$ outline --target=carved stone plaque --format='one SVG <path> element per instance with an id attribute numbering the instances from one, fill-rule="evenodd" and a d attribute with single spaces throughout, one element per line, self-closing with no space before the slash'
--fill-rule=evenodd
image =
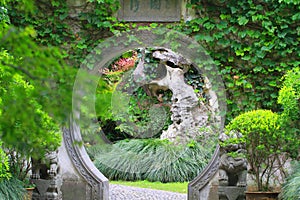
<path id="1" fill-rule="evenodd" d="M 181 15 L 181 0 L 121 0 L 120 3 L 121 7 L 118 14 L 118 19 L 126 21 L 155 22 L 169 22 L 180 21 Z"/>

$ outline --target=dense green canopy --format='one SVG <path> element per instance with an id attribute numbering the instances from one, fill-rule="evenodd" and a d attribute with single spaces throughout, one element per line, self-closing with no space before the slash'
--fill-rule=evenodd
<path id="1" fill-rule="evenodd" d="M 0 12 L 0 93 L 0 138 L 6 148 L 13 149 L 26 156 L 43 156 L 45 152 L 55 150 L 60 144 L 61 134 L 59 125 L 63 124 L 65 117 L 69 111 L 70 104 L 69 98 L 72 84 L 70 68 L 65 65 L 62 54 L 58 48 L 42 46 L 34 41 L 37 35 L 34 29 L 29 26 L 23 28 L 12 25 L 8 16 L 5 2 L 0 2 Z M 31 5 L 32 1 L 23 1 L 28 8 L 20 7 L 17 9 L 29 11 L 32 9 Z M 68 84 L 67 80 L 71 81 Z"/>
<path id="2" fill-rule="evenodd" d="M 280 107 L 277 103 L 278 92 L 282 77 L 285 72 L 299 65 L 300 50 L 299 46 L 300 28 L 300 2 L 296 0 L 256 1 L 251 0 L 245 1 L 194 0 L 186 6 L 194 13 L 192 20 L 169 24 L 160 24 L 156 23 L 146 24 L 125 23 L 116 19 L 116 13 L 119 7 L 119 1 L 101 0 L 82 1 L 83 5 L 80 13 L 72 5 L 72 1 L 57 0 L 47 1 L 22 0 L 18 1 L 8 1 L 0 0 L 0 59 L 1 73 L 6 74 L 1 80 L 5 85 L 1 85 L 2 102 L 1 107 L 2 116 L 1 137 L 11 142 L 19 140 L 21 132 L 39 135 L 43 132 L 47 135 L 49 130 L 64 122 L 70 110 L 73 79 L 73 67 L 78 68 L 83 60 L 95 47 L 108 37 L 130 29 L 138 29 L 162 26 L 178 30 L 193 38 L 206 48 L 217 65 L 218 70 L 225 83 L 227 94 L 227 122 L 244 111 L 261 108 L 282 111 L 284 106 Z M 14 129 L 16 121 L 27 119 L 21 123 L 24 130 Z M 46 127 L 41 120 L 41 116 L 52 120 Z M 37 141 L 33 136 L 22 141 L 30 140 Z M 10 90 L 16 93 L 17 98 L 14 97 Z M 17 80 L 18 84 L 11 83 Z M 66 66 L 66 62 L 71 66 Z"/>

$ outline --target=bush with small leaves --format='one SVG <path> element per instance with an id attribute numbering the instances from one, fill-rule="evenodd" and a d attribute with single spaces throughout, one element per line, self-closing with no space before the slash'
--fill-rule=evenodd
<path id="1" fill-rule="evenodd" d="M 281 113 L 282 125 L 282 129 L 285 135 L 289 136 L 288 140 L 289 144 L 287 149 L 293 158 L 299 157 L 300 135 L 300 68 L 298 67 L 292 70 L 288 71 L 284 77 L 284 82 L 282 87 L 279 93 L 278 102 L 283 108 L 283 112 Z"/>
<path id="2" fill-rule="evenodd" d="M 226 143 L 239 144 L 246 144 L 246 153 L 243 154 L 247 159 L 250 166 L 249 172 L 252 172 L 259 191 L 270 190 L 269 183 L 270 179 L 272 175 L 277 169 L 273 169 L 274 164 L 279 161 L 280 155 L 285 152 L 286 141 L 288 136 L 283 134 L 281 128 L 281 124 L 280 115 L 269 110 L 253 110 L 240 115 L 233 119 L 226 127 L 226 131 L 229 135 L 233 132 L 239 132 L 242 136 L 238 138 L 230 138 L 224 142 Z"/>

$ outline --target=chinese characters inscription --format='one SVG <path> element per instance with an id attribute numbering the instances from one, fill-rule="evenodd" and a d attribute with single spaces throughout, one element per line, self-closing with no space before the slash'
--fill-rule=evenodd
<path id="1" fill-rule="evenodd" d="M 181 5 L 180 0 L 121 0 L 121 8 L 119 11 L 118 17 L 120 20 L 131 21 L 180 21 L 181 11 Z"/>

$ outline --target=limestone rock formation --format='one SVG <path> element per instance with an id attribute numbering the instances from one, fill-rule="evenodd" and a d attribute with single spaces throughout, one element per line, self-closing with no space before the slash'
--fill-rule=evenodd
<path id="1" fill-rule="evenodd" d="M 167 130 L 162 133 L 161 138 L 164 139 L 166 138 L 176 143 L 183 143 L 189 141 L 190 139 L 194 139 L 198 140 L 199 138 L 208 137 L 212 132 L 211 126 L 213 118 L 212 115 L 213 115 L 211 107 L 206 103 L 200 100 L 194 91 L 196 89 L 191 85 L 187 84 L 185 81 L 184 74 L 192 67 L 192 63 L 180 55 L 166 49 L 158 49 L 153 51 L 152 56 L 160 62 L 156 64 L 156 71 L 148 70 L 150 64 L 145 61 L 144 57 L 141 58 L 134 72 L 133 73 L 134 81 L 140 85 L 147 85 L 153 95 L 158 96 L 157 91 L 164 91 L 168 89 L 172 91 L 173 95 L 172 94 L 171 117 L 172 123 Z M 203 91 L 208 91 L 208 84 L 204 83 L 204 87 Z"/>

